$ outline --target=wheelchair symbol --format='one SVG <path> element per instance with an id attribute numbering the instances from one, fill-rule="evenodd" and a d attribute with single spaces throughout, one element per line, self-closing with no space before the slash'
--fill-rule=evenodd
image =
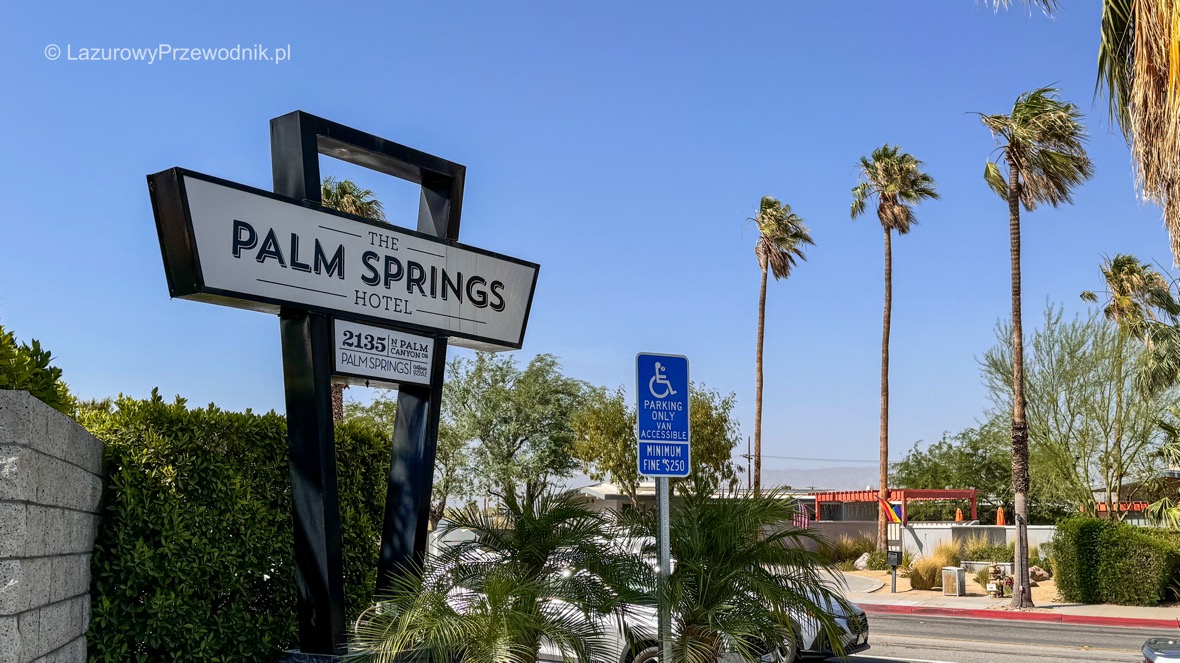
<path id="1" fill-rule="evenodd" d="M 649 390 L 653 397 L 658 399 L 662 399 L 677 393 L 674 389 L 664 373 L 666 368 L 659 362 L 655 362 L 655 374 L 649 381 Z M 665 388 L 660 392 L 656 392 L 656 385 L 661 385 Z"/>

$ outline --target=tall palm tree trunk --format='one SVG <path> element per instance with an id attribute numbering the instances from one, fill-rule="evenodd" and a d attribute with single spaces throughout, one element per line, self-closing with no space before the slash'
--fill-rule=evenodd
<path id="1" fill-rule="evenodd" d="M 1124 514 L 1118 507 L 1121 500 L 1121 483 L 1123 479 L 1122 456 L 1122 449 L 1124 396 L 1123 392 L 1124 370 L 1123 354 L 1125 347 L 1125 337 L 1124 330 L 1116 324 L 1117 339 L 1115 365 L 1115 378 L 1114 382 L 1116 390 L 1115 415 L 1113 438 L 1113 476 L 1107 491 L 1108 516 L 1113 520 L 1124 520 Z"/>
<path id="2" fill-rule="evenodd" d="M 763 260 L 759 298 L 756 353 L 756 389 L 754 447 L 753 458 L 749 460 L 753 463 L 753 486 L 756 493 L 761 491 L 761 442 L 763 387 L 763 350 L 766 294 L 767 290 L 768 268 Z"/>
<path id="3" fill-rule="evenodd" d="M 1019 170 L 1013 159 L 1008 158 L 1009 172 L 1008 200 L 1010 219 L 1011 291 L 1013 338 L 1013 415 L 1011 431 L 1012 443 L 1012 480 L 1014 492 L 1015 540 L 1015 575 L 1012 602 L 1013 608 L 1033 607 L 1029 578 L 1027 522 L 1028 518 L 1029 464 L 1028 433 L 1025 412 L 1021 291 L 1020 187 Z"/>
<path id="4" fill-rule="evenodd" d="M 339 422 L 343 420 L 344 414 L 344 391 L 347 385 L 339 384 L 331 384 L 331 402 L 333 422 Z"/>
<path id="5" fill-rule="evenodd" d="M 881 389 L 879 471 L 879 498 L 889 503 L 888 477 L 889 366 L 889 347 L 891 324 L 892 292 L 892 273 L 891 232 L 889 228 L 884 229 L 884 279 L 885 283 L 881 359 Z M 888 523 L 883 505 L 878 508 L 877 550 L 886 550 L 888 543 Z"/>

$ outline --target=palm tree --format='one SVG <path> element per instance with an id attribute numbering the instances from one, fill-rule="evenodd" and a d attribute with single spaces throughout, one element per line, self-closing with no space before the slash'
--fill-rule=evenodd
<path id="1" fill-rule="evenodd" d="M 1029 474 L 1028 434 L 1025 412 L 1021 307 L 1020 234 L 1020 206 L 1031 212 L 1040 202 L 1055 206 L 1072 202 L 1072 189 L 1092 177 L 1092 166 L 1083 146 L 1087 133 L 1081 122 L 1081 111 L 1073 104 L 1059 100 L 1056 89 L 1047 87 L 1023 93 L 1017 99 L 1010 114 L 980 115 L 982 122 L 997 140 L 999 159 L 987 162 L 984 177 L 990 188 L 1007 201 L 1009 210 L 1013 360 L 1012 473 L 1017 536 L 1015 565 L 1017 586 L 1013 592 L 1013 607 L 1033 606 L 1028 573 L 1028 546 L 1027 533 Z M 1001 161 L 1008 171 L 1006 180 L 1001 170 Z"/>
<path id="2" fill-rule="evenodd" d="M 753 473 L 753 486 L 756 491 L 761 490 L 761 435 L 763 391 L 763 349 L 765 322 L 765 309 L 768 272 L 777 280 L 788 278 L 798 260 L 806 260 L 803 248 L 814 243 L 802 218 L 793 212 L 789 206 L 770 196 L 765 196 L 761 199 L 758 212 L 753 218 L 746 220 L 754 222 L 759 234 L 754 248 L 761 272 L 756 349 L 756 389 Z"/>
<path id="3" fill-rule="evenodd" d="M 422 574 L 401 573 L 391 593 L 359 619 L 354 634 L 353 649 L 370 654 L 377 663 L 393 662 L 416 650 L 430 651 L 437 660 L 457 660 L 467 663 L 536 663 L 542 641 L 547 641 L 581 662 L 603 659 L 603 625 L 607 616 L 623 617 L 631 604 L 645 599 L 641 588 L 651 586 L 652 570 L 635 555 L 616 549 L 609 516 L 590 511 L 575 493 L 545 493 L 530 505 L 509 492 L 498 509 L 489 513 L 472 506 L 459 511 L 442 526 L 443 537 L 463 529 L 475 536 L 449 546 L 429 561 Z"/>
<path id="4" fill-rule="evenodd" d="M 1110 119 L 1118 122 L 1130 146 L 1138 186 L 1143 196 L 1161 206 L 1170 238 L 1174 259 L 1180 262 L 1180 88 L 1177 83 L 1180 70 L 1180 6 L 1170 0 L 1104 0 L 1098 63 L 1098 89 L 1108 97 Z"/>
<path id="5" fill-rule="evenodd" d="M 881 362 L 881 388 L 879 474 L 879 498 L 889 502 L 888 483 L 889 347 L 892 306 L 892 256 L 891 237 L 894 230 L 900 235 L 907 234 L 916 223 L 913 207 L 926 199 L 939 199 L 933 178 L 922 171 L 923 162 L 901 151 L 900 147 L 886 144 L 876 149 L 869 158 L 861 157 L 859 165 L 862 182 L 852 189 L 851 215 L 854 220 L 865 212 L 868 200 L 875 196 L 877 200 L 877 215 L 884 231 L 884 277 L 885 283 Z M 877 544 L 879 551 L 887 548 L 887 519 L 883 509 L 879 509 Z"/>
<path id="6" fill-rule="evenodd" d="M 1114 377 L 1115 393 L 1115 414 L 1112 447 L 1115 479 L 1106 497 L 1108 513 L 1121 519 L 1126 513 L 1113 507 L 1120 503 L 1120 491 L 1124 469 L 1122 465 L 1122 439 L 1124 431 L 1124 349 L 1126 343 L 1133 335 L 1148 341 L 1147 324 L 1159 321 L 1158 311 L 1173 318 L 1180 313 L 1180 305 L 1173 296 L 1168 281 L 1148 263 L 1142 263 L 1134 256 L 1121 254 L 1105 261 L 1102 271 L 1107 288 L 1107 300 L 1103 310 L 1105 317 L 1117 325 Z M 1098 303 L 1098 295 L 1091 291 L 1084 291 L 1081 296 L 1084 301 Z"/>
<path id="7" fill-rule="evenodd" d="M 338 181 L 331 177 L 327 177 L 322 180 L 321 193 L 321 204 L 329 208 L 383 222 L 387 221 L 381 202 L 374 197 L 372 191 L 361 187 L 351 180 L 347 179 Z M 343 395 L 346 385 L 340 384 L 332 384 L 332 405 L 333 421 L 341 421 L 344 416 L 344 400 Z"/>
<path id="8" fill-rule="evenodd" d="M 672 617 L 673 663 L 714 663 L 727 654 L 736 654 L 741 660 L 758 661 L 764 651 L 782 650 L 785 661 L 794 661 L 799 650 L 795 645 L 800 616 L 809 616 L 829 642 L 839 643 L 839 630 L 830 613 L 850 606 L 830 581 L 835 569 L 823 555 L 806 549 L 821 543 L 814 531 L 792 526 L 797 504 L 779 489 L 716 495 L 713 481 L 689 481 L 670 509 L 670 550 L 675 567 L 662 587 L 662 605 L 669 605 Z M 627 513 L 633 533 L 654 542 L 657 526 L 656 513 L 649 511 Z M 655 544 L 646 546 L 645 552 L 653 556 Z"/>

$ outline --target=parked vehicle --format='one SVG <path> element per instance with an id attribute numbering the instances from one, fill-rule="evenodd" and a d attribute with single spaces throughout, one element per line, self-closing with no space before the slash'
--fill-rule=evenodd
<path id="1" fill-rule="evenodd" d="M 1142 649 L 1144 663 L 1180 663 L 1180 640 L 1164 638 L 1153 638 L 1146 641 Z"/>
<path id="2" fill-rule="evenodd" d="M 620 663 L 659 663 L 660 651 L 655 635 L 657 631 L 657 610 L 650 606 L 631 606 L 625 625 L 612 622 L 602 625 L 608 641 L 607 649 L 610 654 L 608 659 Z M 761 663 L 794 663 L 804 657 L 814 656 L 824 658 L 835 655 L 835 647 L 820 634 L 816 621 L 805 615 L 792 615 L 792 624 L 798 640 L 797 646 L 791 649 L 764 653 Z M 851 611 L 844 610 L 838 605 L 831 605 L 831 615 L 842 632 L 840 639 L 845 654 L 859 653 L 869 649 L 869 627 L 866 613 L 854 604 L 848 603 Z M 554 661 L 562 660 L 561 652 L 551 646 L 542 646 L 541 658 Z"/>

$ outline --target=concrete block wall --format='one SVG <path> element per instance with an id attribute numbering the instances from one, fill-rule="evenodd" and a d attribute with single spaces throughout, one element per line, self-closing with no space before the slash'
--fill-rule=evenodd
<path id="1" fill-rule="evenodd" d="M 86 659 L 85 635 L 90 615 L 90 557 L 97 532 L 99 503 L 102 489 L 101 468 L 102 444 L 75 422 L 22 391 L 0 390 L 0 663 L 83 663 Z"/>

